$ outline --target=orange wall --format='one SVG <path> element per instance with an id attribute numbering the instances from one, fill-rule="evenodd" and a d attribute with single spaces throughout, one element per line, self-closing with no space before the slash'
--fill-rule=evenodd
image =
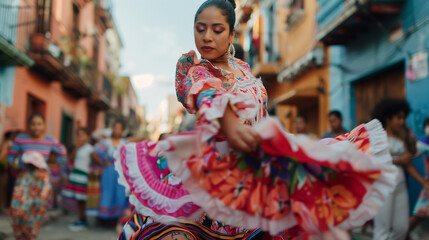
<path id="1" fill-rule="evenodd" d="M 23 67 L 18 67 L 16 70 L 16 74 L 12 107 L 6 107 L 4 131 L 18 129 L 25 129 L 26 126 L 27 100 L 28 93 L 36 97 L 45 102 L 46 109 L 47 133 L 48 134 L 60 139 L 62 118 L 62 113 L 63 111 L 70 114 L 74 117 L 75 123 L 85 127 L 87 123 L 87 113 L 88 109 L 86 100 L 83 98 L 77 99 L 62 90 L 59 82 L 48 82 L 39 75 Z"/>
<path id="2" fill-rule="evenodd" d="M 29 40 L 31 34 L 36 31 L 37 27 L 36 23 L 30 25 L 25 27 L 24 26 L 20 27 L 17 28 L 17 32 L 16 45 L 17 49 L 21 50 L 21 51 L 25 52 L 29 49 L 30 45 Z M 37 7 L 37 1 L 25 1 L 21 0 L 20 4 L 20 8 L 18 18 L 18 23 L 34 21 L 34 19 L 37 19 L 36 11 Z"/>
<path id="3" fill-rule="evenodd" d="M 62 119 L 62 113 L 64 112 L 73 117 L 75 122 L 75 127 L 87 126 L 88 116 L 88 104 L 86 99 L 82 98 L 78 99 L 64 91 L 59 82 L 49 82 L 45 80 L 43 76 L 32 70 L 27 69 L 23 67 L 17 67 L 16 71 L 14 87 L 14 93 L 12 106 L 6 107 L 5 111 L 4 126 L 4 131 L 18 129 L 26 129 L 27 99 L 29 93 L 45 102 L 47 125 L 47 133 L 60 139 Z M 94 2 L 89 2 L 79 11 L 79 23 L 78 27 L 80 32 L 89 35 L 85 37 L 81 36 L 79 43 L 85 50 L 83 54 L 87 54 L 90 58 L 97 57 L 99 60 L 99 70 L 104 73 L 108 70 L 104 59 L 106 44 L 104 33 L 98 34 L 99 42 L 99 55 L 94 57 L 94 38 L 92 35 L 96 33 L 96 27 L 94 12 Z M 64 37 L 72 37 L 73 25 L 73 0 L 52 0 L 52 9 L 50 29 L 50 40 L 63 48 L 66 43 L 60 40 Z M 17 33 L 17 47 L 25 52 L 29 49 L 29 42 L 31 34 L 35 32 L 37 24 L 34 24 L 34 29 L 31 30 L 20 28 Z M 25 1 L 32 6 L 31 11 L 25 12 L 21 10 L 19 17 L 19 22 L 27 22 L 36 18 L 37 1 Z M 98 112 L 96 118 L 96 127 L 100 128 L 104 127 L 105 112 Z M 101 76 L 97 81 L 97 86 L 100 91 L 102 87 Z M 23 7 L 24 1 L 21 1 Z"/>
<path id="4" fill-rule="evenodd" d="M 93 2 L 89 2 L 80 10 L 79 19 L 79 31 L 88 35 L 92 35 L 93 34 L 95 30 L 94 15 L 94 4 Z M 85 50 L 87 55 L 92 59 L 93 59 L 94 51 L 93 47 L 94 45 L 94 38 L 89 36 L 85 37 L 82 37 L 79 42 L 79 43 Z"/>
<path id="5" fill-rule="evenodd" d="M 277 1 L 278 7 L 277 21 L 277 32 L 278 48 L 280 55 L 280 70 L 288 68 L 299 59 L 303 57 L 317 45 L 315 39 L 317 31 L 317 25 L 315 17 L 318 9 L 318 4 L 316 0 L 304 0 L 304 16 L 293 28 L 287 31 L 286 20 L 290 10 L 282 5 L 282 1 Z M 312 67 L 308 68 L 302 73 L 294 78 L 292 81 L 280 83 L 273 79 L 264 82 L 266 88 L 269 95 L 270 102 L 277 97 L 287 93 L 293 90 L 299 91 L 305 89 L 315 89 L 320 86 L 324 88 L 326 94 L 320 94 L 313 96 L 318 98 L 318 113 L 313 116 L 319 118 L 314 120 L 311 127 L 314 133 L 321 135 L 328 129 L 327 114 L 329 110 L 329 80 L 330 74 L 328 65 L 329 61 L 329 51 L 325 49 L 325 66 L 318 68 Z M 278 116 L 288 130 L 293 132 L 293 125 L 292 121 L 299 111 L 296 106 L 290 105 L 281 105 L 277 108 Z M 285 116 L 286 113 L 290 113 L 290 117 L 286 119 Z M 261 40 L 261 47 L 264 43 L 263 38 Z M 323 84 L 320 83 L 320 79 L 323 79 Z M 264 31 L 260 26 L 259 30 Z M 255 15 L 258 10 L 254 10 Z M 263 46 L 261 51 L 265 51 Z"/>
<path id="6" fill-rule="evenodd" d="M 304 0 L 305 13 L 303 17 L 299 23 L 295 25 L 296 26 L 289 31 L 286 31 L 286 23 L 285 19 L 289 13 L 289 9 L 285 8 L 279 7 L 279 12 L 277 21 L 279 30 L 279 49 L 284 67 L 291 64 L 303 56 L 313 48 L 316 44 L 315 38 L 317 31 L 317 26 L 315 17 L 318 9 L 318 5 L 316 0 Z"/>
<path id="7" fill-rule="evenodd" d="M 72 35 L 73 21 L 73 6 L 71 0 L 52 0 L 52 7 L 51 24 L 50 28 L 51 36 L 52 41 L 58 43 L 62 37 L 68 37 Z"/>
<path id="8" fill-rule="evenodd" d="M 318 68 L 311 68 L 289 82 L 278 83 L 277 81 L 270 81 L 264 83 L 266 88 L 269 95 L 269 100 L 271 101 L 280 96 L 289 92 L 290 91 L 295 90 L 299 91 L 305 89 L 315 89 L 319 86 L 323 86 L 326 94 L 319 94 L 319 106 L 318 127 L 318 132 L 313 132 L 316 134 L 321 135 L 328 130 L 328 126 L 327 115 L 329 111 L 329 66 Z M 289 112 L 293 113 L 290 119 L 293 119 L 297 115 L 298 111 L 293 106 L 289 106 L 285 108 L 285 106 L 281 106 L 278 110 L 278 115 L 281 121 L 282 120 L 288 131 L 293 131 L 293 125 L 291 121 L 284 119 L 285 113 Z M 323 85 L 320 84 L 320 79 L 323 78 Z"/>

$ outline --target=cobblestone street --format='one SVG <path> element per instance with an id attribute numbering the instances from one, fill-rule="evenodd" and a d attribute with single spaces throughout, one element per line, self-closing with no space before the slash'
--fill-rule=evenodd
<path id="1" fill-rule="evenodd" d="M 68 224 L 76 220 L 76 216 L 72 214 L 66 215 L 59 215 L 52 212 L 49 216 L 50 219 L 45 223 L 39 235 L 38 240 L 73 240 L 77 239 L 94 240 L 117 240 L 118 235 L 113 228 L 105 228 L 96 224 L 95 219 L 89 219 L 90 228 L 77 232 L 73 232 L 68 229 Z M 0 240 L 14 240 L 13 234 L 10 225 L 10 219 L 6 216 L 0 216 Z M 418 236 L 414 235 L 419 240 L 429 240 L 429 220 L 426 220 L 418 229 Z M 357 231 L 353 231 L 352 240 L 372 240 L 371 233 L 372 235 L 372 228 L 368 228 L 364 233 Z"/>
<path id="2" fill-rule="evenodd" d="M 90 219 L 89 223 L 90 225 L 87 229 L 77 232 L 73 232 L 68 229 L 68 224 L 76 220 L 77 217 L 74 215 L 64 215 L 56 219 L 53 219 L 49 222 L 44 225 L 38 237 L 39 240 L 73 240 L 77 239 L 94 240 L 116 240 L 118 236 L 117 232 L 112 228 L 104 228 L 96 224 L 94 219 Z M 11 229 L 10 224 L 10 220 L 5 216 L 1 216 L 0 221 L 0 240 L 14 240 Z"/>

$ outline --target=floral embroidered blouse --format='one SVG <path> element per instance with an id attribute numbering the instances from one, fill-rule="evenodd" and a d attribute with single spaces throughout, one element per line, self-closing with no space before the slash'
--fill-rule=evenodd
<path id="1" fill-rule="evenodd" d="M 230 105 L 237 115 L 245 124 L 252 125 L 258 122 L 267 115 L 266 107 L 267 101 L 267 93 L 260 79 L 254 77 L 251 73 L 249 65 L 243 61 L 233 58 L 234 63 L 242 72 L 244 76 L 240 78 L 236 78 L 233 73 L 229 73 L 220 68 L 216 67 L 207 60 L 203 59 L 199 60 L 193 50 L 179 58 L 176 70 L 176 92 L 178 100 L 182 103 L 189 113 L 197 114 L 198 120 L 196 125 L 201 125 L 214 124 L 220 126 L 212 121 L 222 117 L 226 107 Z"/>

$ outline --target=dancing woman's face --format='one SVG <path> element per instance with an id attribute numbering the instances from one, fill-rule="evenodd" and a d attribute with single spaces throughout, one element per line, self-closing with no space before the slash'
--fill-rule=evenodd
<path id="1" fill-rule="evenodd" d="M 226 56 L 229 46 L 233 42 L 234 36 L 234 32 L 230 34 L 230 28 L 226 16 L 223 16 L 220 10 L 216 6 L 212 6 L 205 9 L 197 16 L 196 21 L 194 27 L 194 34 L 195 42 L 197 49 L 201 55 L 202 58 L 209 60 L 214 60 L 222 56 Z"/>

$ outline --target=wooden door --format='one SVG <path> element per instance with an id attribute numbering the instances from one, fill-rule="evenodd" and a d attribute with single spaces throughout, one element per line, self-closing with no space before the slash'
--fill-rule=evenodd
<path id="1" fill-rule="evenodd" d="M 383 71 L 377 73 L 371 76 L 356 82 L 354 85 L 354 89 L 356 102 L 356 124 L 367 122 L 371 119 L 371 113 L 377 103 L 385 98 L 405 98 L 405 70 L 403 62 Z"/>

